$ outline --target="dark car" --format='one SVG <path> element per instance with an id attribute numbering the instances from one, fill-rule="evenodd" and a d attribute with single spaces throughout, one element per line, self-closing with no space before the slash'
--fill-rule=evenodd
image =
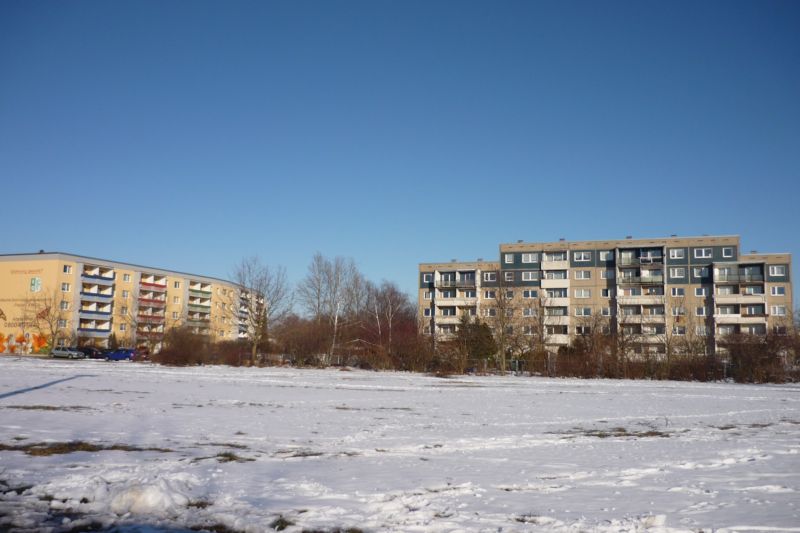
<path id="1" fill-rule="evenodd" d="M 105 357 L 101 350 L 94 347 L 88 346 L 78 347 L 78 351 L 82 352 L 86 358 L 95 359 L 104 359 Z"/>
<path id="2" fill-rule="evenodd" d="M 132 360 L 135 354 L 135 350 L 128 348 L 121 348 L 105 353 L 104 356 L 106 361 L 111 361 Z"/>

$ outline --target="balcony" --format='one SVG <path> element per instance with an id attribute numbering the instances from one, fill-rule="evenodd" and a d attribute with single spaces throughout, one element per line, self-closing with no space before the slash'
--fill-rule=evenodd
<path id="1" fill-rule="evenodd" d="M 190 287 L 189 291 L 189 295 L 201 298 L 211 298 L 212 294 L 212 291 L 208 291 L 196 289 L 191 289 Z"/>
<path id="2" fill-rule="evenodd" d="M 659 257 L 621 257 L 619 260 L 618 265 L 622 267 L 645 266 L 661 266 L 664 264 L 664 260 L 663 256 Z"/>
<path id="3" fill-rule="evenodd" d="M 764 324 L 767 320 L 767 315 L 763 314 L 729 314 L 721 315 L 718 314 L 713 317 L 717 324 Z"/>
<path id="4" fill-rule="evenodd" d="M 109 286 L 113 285 L 115 280 L 115 276 L 108 277 L 97 275 L 90 275 L 82 272 L 81 279 L 87 282 L 100 285 Z"/>
<path id="5" fill-rule="evenodd" d="M 715 302 L 719 304 L 762 304 L 766 303 L 766 296 L 763 294 L 750 294 L 752 295 L 742 294 L 720 295 L 719 294 L 714 297 Z"/>
<path id="6" fill-rule="evenodd" d="M 210 304 L 204 304 L 190 303 L 186 306 L 191 310 L 206 313 L 210 312 L 211 305 Z"/>
<path id="7" fill-rule="evenodd" d="M 542 302 L 544 306 L 549 307 L 568 307 L 570 303 L 570 297 L 547 297 L 545 296 Z"/>
<path id="8" fill-rule="evenodd" d="M 458 280 L 444 279 L 440 279 L 436 281 L 435 286 L 437 288 L 476 288 L 476 279 L 462 279 Z"/>
<path id="9" fill-rule="evenodd" d="M 446 325 L 451 324 L 456 325 L 460 323 L 462 317 L 449 315 L 447 316 L 443 316 L 439 315 L 441 316 L 437 316 L 435 321 L 437 325 Z"/>
<path id="10" fill-rule="evenodd" d="M 760 282 L 764 282 L 764 276 L 761 274 L 732 274 L 716 273 L 715 271 L 714 278 L 714 283 L 739 283 Z"/>
<path id="11" fill-rule="evenodd" d="M 569 345 L 570 341 L 570 336 L 567 334 L 547 334 L 546 337 L 546 344 L 565 345 Z"/>
<path id="12" fill-rule="evenodd" d="M 165 322 L 165 317 L 162 315 L 154 315 L 140 314 L 136 317 L 140 323 L 155 323 L 159 324 Z"/>
<path id="13" fill-rule="evenodd" d="M 141 281 L 139 285 L 143 288 L 157 292 L 164 292 L 168 289 L 166 284 L 153 283 Z"/>
<path id="14" fill-rule="evenodd" d="M 140 297 L 139 300 L 140 305 L 144 307 L 149 307 L 162 308 L 166 306 L 166 301 L 161 299 L 144 298 Z"/>
<path id="15" fill-rule="evenodd" d="M 543 259 L 541 263 L 541 270 L 566 270 L 570 268 L 569 261 L 565 260 L 555 260 Z"/>
<path id="16" fill-rule="evenodd" d="M 618 296 L 617 299 L 618 304 L 623 305 L 654 305 L 665 304 L 665 296 L 661 295 L 628 295 L 626 296 Z"/>
<path id="17" fill-rule="evenodd" d="M 547 325 L 561 325 L 561 326 L 570 324 L 570 316 L 564 315 L 559 316 L 544 316 L 544 324 Z"/>
<path id="18" fill-rule="evenodd" d="M 103 338 L 109 336 L 111 333 L 111 329 L 93 328 L 87 328 L 80 327 L 77 329 L 79 337 L 98 338 Z"/>
<path id="19" fill-rule="evenodd" d="M 113 298 L 114 294 L 113 292 L 105 294 L 97 292 L 80 291 L 82 301 L 104 302 L 108 302 Z"/>
<path id="20" fill-rule="evenodd" d="M 555 288 L 569 288 L 570 284 L 570 280 L 568 278 L 564 279 L 542 279 L 540 283 L 542 289 Z"/>
<path id="21" fill-rule="evenodd" d="M 108 320 L 111 316 L 111 312 L 97 311 L 80 309 L 79 312 L 79 318 L 91 320 L 96 319 L 104 320 Z"/>
<path id="22" fill-rule="evenodd" d="M 478 301 L 477 297 L 468 298 L 460 297 L 456 297 L 452 298 L 436 298 L 436 305 L 439 306 L 449 307 L 450 306 L 472 306 L 476 305 Z"/>
<path id="23" fill-rule="evenodd" d="M 617 283 L 620 285 L 632 285 L 636 284 L 647 285 L 652 285 L 663 284 L 664 280 L 663 276 L 627 276 L 625 277 L 618 277 Z"/>
<path id="24" fill-rule="evenodd" d="M 641 314 L 641 323 L 665 323 L 666 319 L 666 314 Z"/>

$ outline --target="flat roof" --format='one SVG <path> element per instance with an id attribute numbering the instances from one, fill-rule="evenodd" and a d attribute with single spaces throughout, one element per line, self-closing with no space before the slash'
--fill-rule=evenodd
<path id="1" fill-rule="evenodd" d="M 225 279 L 195 274 L 136 264 L 91 257 L 61 252 L 35 252 L 33 253 L 9 254 L 0 254 L 0 262 L 5 262 L 15 260 L 39 260 L 66 259 L 101 266 L 106 266 L 114 268 L 123 268 L 125 267 L 146 272 L 167 275 L 177 275 L 194 279 L 214 281 L 226 283 L 232 285 L 236 285 L 236 283 Z"/>
<path id="2" fill-rule="evenodd" d="M 500 250 L 518 250 L 534 248 L 544 248 L 555 249 L 559 247 L 570 248 L 583 247 L 592 248 L 632 246 L 656 246 L 665 242 L 670 242 L 677 244 L 683 241 L 690 242 L 704 241 L 709 243 L 720 242 L 727 244 L 739 244 L 740 237 L 736 235 L 704 235 L 700 236 L 677 236 L 629 239 L 628 238 L 620 239 L 588 240 L 575 241 L 565 240 L 542 242 L 530 242 L 500 243 Z"/>

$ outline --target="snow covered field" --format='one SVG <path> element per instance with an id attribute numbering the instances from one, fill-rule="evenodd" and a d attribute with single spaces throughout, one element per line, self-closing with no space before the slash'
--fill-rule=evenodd
<path id="1" fill-rule="evenodd" d="M 288 531 L 560 531 L 800 531 L 800 387 L 658 382 L 556 380 L 522 377 L 459 377 L 444 379 L 414 374 L 327 370 L 204 368 L 169 368 L 131 363 L 53 361 L 7 357 L 0 359 L 0 531 L 261 531 L 283 527 Z"/>

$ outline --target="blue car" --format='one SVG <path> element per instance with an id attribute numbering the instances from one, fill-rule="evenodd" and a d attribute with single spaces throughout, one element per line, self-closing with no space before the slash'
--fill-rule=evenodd
<path id="1" fill-rule="evenodd" d="M 135 350 L 127 348 L 121 348 L 109 352 L 105 354 L 105 361 L 111 361 L 132 360 L 135 354 Z"/>

